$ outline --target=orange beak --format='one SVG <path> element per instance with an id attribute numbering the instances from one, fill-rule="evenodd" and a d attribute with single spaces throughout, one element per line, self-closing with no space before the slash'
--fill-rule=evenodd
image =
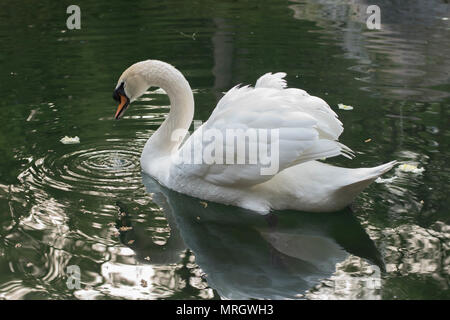
<path id="1" fill-rule="evenodd" d="M 126 109 L 128 107 L 129 103 L 128 99 L 123 95 L 120 95 L 120 103 L 118 107 L 115 116 L 115 120 L 120 119 L 120 118 Z"/>

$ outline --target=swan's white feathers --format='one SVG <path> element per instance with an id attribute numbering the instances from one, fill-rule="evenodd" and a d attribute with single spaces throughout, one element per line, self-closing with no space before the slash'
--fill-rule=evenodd
<path id="1" fill-rule="evenodd" d="M 286 81 L 284 78 L 287 74 L 283 72 L 279 72 L 274 74 L 270 73 L 267 73 L 262 76 L 258 79 L 256 83 L 255 88 L 267 88 L 284 89 L 287 85 Z"/>
<path id="2" fill-rule="evenodd" d="M 285 74 L 280 72 L 274 74 L 268 73 L 259 78 L 254 88 L 247 86 L 236 86 L 229 90 L 219 102 L 209 119 L 202 127 L 203 131 L 212 129 L 217 130 L 225 137 L 228 129 L 240 129 L 245 132 L 250 129 L 278 129 L 279 135 L 279 171 L 294 165 L 313 160 L 341 155 L 349 157 L 352 155 L 350 149 L 336 141 L 343 130 L 342 124 L 326 102 L 319 98 L 308 95 L 305 91 L 298 89 L 286 89 Z M 240 160 L 243 165 L 211 164 L 204 164 L 193 166 L 184 166 L 183 170 L 214 184 L 230 186 L 245 185 L 255 185 L 271 179 L 274 175 L 261 175 L 261 164 L 252 164 L 246 151 L 244 156 L 238 159 L 238 154 L 234 153 L 234 159 Z M 181 148 L 206 148 L 206 142 L 202 145 L 194 145 L 192 136 Z M 260 141 L 259 146 L 271 151 L 273 141 L 269 140 L 265 143 Z M 252 147 L 252 142 L 247 139 L 246 144 L 247 151 Z M 225 164 L 225 151 L 222 158 Z M 193 136 L 200 134 L 196 131 Z M 224 142 L 230 144 L 232 140 Z"/>
<path id="3" fill-rule="evenodd" d="M 228 91 L 220 101 L 208 120 L 187 139 L 183 138 L 194 117 L 194 99 L 191 87 L 182 73 L 168 63 L 156 60 L 147 60 L 136 63 L 123 72 L 117 86 L 123 83 L 126 96 L 133 101 L 153 86 L 162 88 L 169 96 L 172 107 L 167 118 L 146 142 L 140 160 L 142 170 L 170 189 L 204 200 L 238 206 L 265 214 L 272 210 L 335 211 L 345 207 L 366 187 L 378 177 L 392 168 L 396 162 L 392 162 L 373 168 L 359 168 L 353 169 L 337 167 L 313 160 L 340 155 L 352 157 L 352 151 L 337 141 L 343 130 L 342 124 L 326 102 L 319 98 L 310 95 L 304 90 L 287 87 L 284 72 L 266 74 L 259 78 L 254 88 L 249 86 L 237 86 Z M 244 146 L 246 151 L 242 155 L 235 149 L 230 153 L 232 162 L 226 160 L 226 154 L 216 154 L 205 161 L 206 150 L 213 153 L 215 147 L 203 140 L 203 131 L 219 133 L 208 137 L 212 140 L 217 137 L 226 137 L 229 129 L 241 129 L 242 134 L 249 134 L 250 129 L 278 129 L 279 139 L 256 141 L 247 137 L 232 137 L 237 145 Z M 279 159 L 278 169 L 262 175 L 261 169 L 268 168 L 256 163 L 247 151 L 253 149 L 271 150 L 276 145 L 278 140 Z M 234 146 L 228 138 L 216 145 Z"/>

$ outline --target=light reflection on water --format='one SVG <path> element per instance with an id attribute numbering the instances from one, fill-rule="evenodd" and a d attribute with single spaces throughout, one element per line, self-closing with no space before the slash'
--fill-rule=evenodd
<path id="1" fill-rule="evenodd" d="M 408 99 L 412 98 L 419 101 L 432 101 L 444 98 L 449 96 L 448 91 L 436 90 L 432 87 L 448 83 L 448 76 L 450 72 L 450 46 L 448 42 L 449 22 L 444 19 L 449 17 L 448 3 L 439 0 L 427 1 L 408 1 L 408 4 L 383 0 L 367 2 L 363 0 L 339 1 L 320 0 L 316 1 L 290 0 L 295 3 L 288 7 L 294 11 L 294 18 L 313 21 L 324 29 L 315 31 L 324 35 L 324 39 L 338 42 L 345 52 L 336 56 L 356 60 L 358 64 L 348 68 L 363 74 L 356 79 L 364 83 L 360 88 L 377 96 L 389 97 L 397 100 Z M 380 7 L 382 25 L 381 30 L 373 31 L 367 29 L 365 24 L 368 16 L 366 12 L 368 6 L 374 4 Z"/>
<path id="2" fill-rule="evenodd" d="M 382 31 L 365 30 L 365 1 L 294 0 L 287 4 L 275 1 L 259 6 L 226 1 L 206 10 L 202 3 L 185 6 L 176 0 L 167 9 L 148 2 L 127 23 L 123 22 L 120 3 L 114 4 L 106 14 L 87 4 L 82 9 L 94 13 L 80 32 L 62 32 L 58 15 L 50 6 L 31 19 L 21 14 L 30 10 L 25 2 L 15 2 L 20 14 L 8 7 L 0 15 L 0 81 L 4 87 L 0 139 L 0 298 L 69 298 L 90 299 L 129 298 L 150 299 L 173 298 L 274 298 L 343 299 L 448 298 L 449 273 L 448 152 L 449 39 L 448 4 L 442 1 L 409 1 L 407 6 L 397 2 L 381 1 Z M 302 88 L 325 99 L 334 108 L 339 102 L 356 106 L 352 112 L 338 112 L 346 128 L 341 140 L 359 153 L 355 160 L 333 159 L 335 163 L 350 167 L 371 166 L 394 159 L 426 168 L 418 175 L 393 170 L 386 177 L 399 176 L 392 183 L 374 184 L 357 199 L 352 210 L 332 216 L 301 213 L 280 213 L 278 219 L 266 218 L 236 209 L 212 204 L 205 208 L 195 200 L 160 189 L 140 174 L 139 158 L 144 143 L 167 116 L 169 100 L 161 91 L 151 90 L 130 108 L 122 121 L 112 121 L 115 107 L 109 97 L 119 75 L 130 63 L 151 57 L 172 62 L 184 72 L 194 88 L 197 119 L 206 120 L 223 91 L 240 82 L 252 83 L 265 71 L 287 71 L 289 85 Z M 77 264 L 82 272 L 82 289 L 68 290 L 66 267 Z M 81 137 L 80 145 L 61 145 L 58 140 L 65 135 Z M 114 50 L 120 42 L 128 50 Z"/>

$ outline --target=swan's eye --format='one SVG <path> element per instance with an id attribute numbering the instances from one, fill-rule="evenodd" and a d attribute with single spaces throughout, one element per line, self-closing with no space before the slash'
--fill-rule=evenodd
<path id="1" fill-rule="evenodd" d="M 118 102 L 120 102 L 120 95 L 126 96 L 124 89 L 124 82 L 122 82 L 119 87 L 116 88 L 113 93 L 113 99 Z"/>

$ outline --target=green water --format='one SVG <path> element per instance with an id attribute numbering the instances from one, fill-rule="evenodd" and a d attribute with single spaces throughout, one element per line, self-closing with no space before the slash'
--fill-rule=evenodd
<path id="1" fill-rule="evenodd" d="M 43 1 L 33 3 L 19 0 L 2 3 L 0 14 L 0 111 L 0 299 L 101 299 L 134 298 L 151 299 L 292 298 L 409 299 L 450 298 L 449 156 L 450 48 L 449 4 L 444 1 L 375 2 L 381 7 L 382 30 L 367 31 L 364 1 L 139 1 L 132 3 L 117 1 L 77 2 L 81 9 L 81 30 L 66 30 L 67 2 Z M 167 95 L 149 93 L 132 105 L 120 122 L 112 119 L 117 106 L 111 97 L 118 77 L 129 64 L 150 58 L 167 61 L 181 70 L 192 86 L 196 103 L 195 119 L 205 121 L 224 92 L 238 83 L 253 83 L 265 72 L 286 71 L 289 86 L 301 88 L 326 100 L 339 115 L 346 128 L 340 140 L 358 153 L 355 159 L 333 158 L 328 162 L 348 167 L 374 166 L 394 159 L 426 169 L 420 175 L 392 170 L 386 177 L 398 176 L 390 183 L 374 184 L 367 188 L 347 211 L 330 214 L 279 212 L 267 217 L 236 208 L 209 203 L 206 208 L 199 201 L 162 188 L 140 172 L 139 157 L 143 145 L 169 112 Z M 80 288 L 68 288 L 68 266 L 77 266 L 81 273 Z M 63 145 L 59 140 L 65 136 L 80 136 L 81 144 Z M 355 106 L 352 111 L 338 110 L 337 103 Z"/>

